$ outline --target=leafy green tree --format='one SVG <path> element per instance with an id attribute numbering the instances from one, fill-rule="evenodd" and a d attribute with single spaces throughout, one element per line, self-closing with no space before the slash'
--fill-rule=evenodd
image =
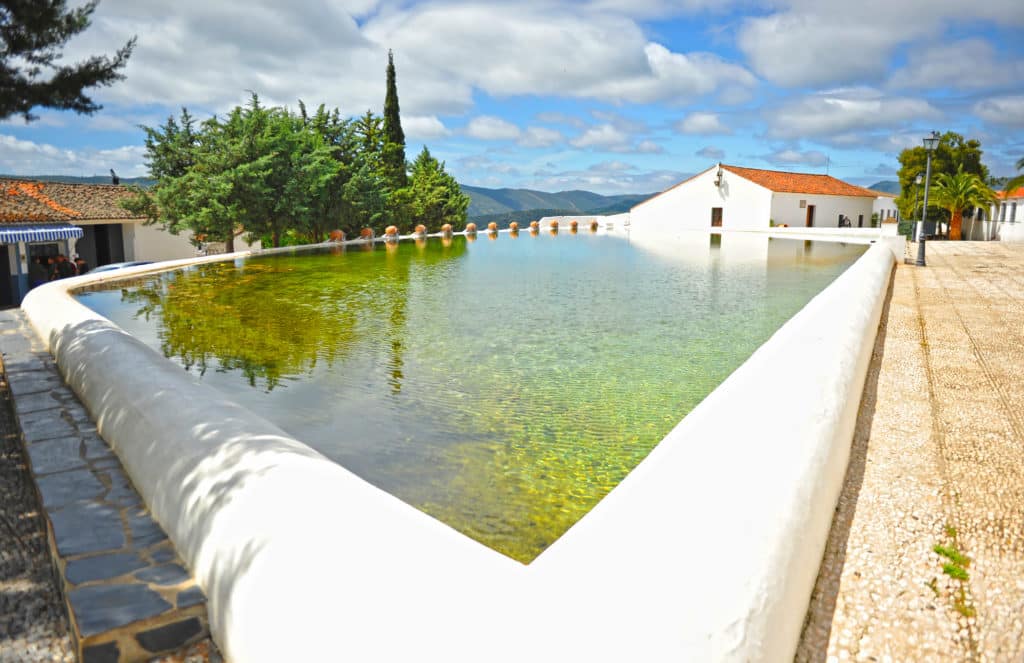
<path id="1" fill-rule="evenodd" d="M 973 139 L 966 140 L 962 135 L 950 131 L 942 135 L 938 145 L 932 155 L 932 185 L 939 174 L 955 175 L 961 167 L 965 173 L 977 175 L 985 182 L 988 178 L 988 170 L 982 162 L 983 152 L 980 141 Z M 916 188 L 914 182 L 917 175 L 925 176 L 926 170 L 927 153 L 923 145 L 912 148 L 904 149 L 898 157 L 901 165 L 898 175 L 902 193 L 895 201 L 903 218 L 915 218 L 914 202 Z M 934 220 L 943 213 L 938 210 L 929 210 L 927 218 Z M 918 191 L 918 203 L 923 202 L 922 191 Z"/>
<path id="2" fill-rule="evenodd" d="M 361 227 L 371 227 L 379 234 L 386 228 L 388 216 L 386 206 L 385 183 L 377 169 L 368 161 L 360 160 L 349 181 L 345 184 L 343 192 L 350 211 L 342 229 L 352 237 Z"/>
<path id="3" fill-rule="evenodd" d="M 405 145 L 405 136 L 401 125 L 399 104 L 397 90 L 393 54 L 389 49 L 388 56 L 388 64 L 386 72 L 386 95 L 385 99 L 383 121 L 384 143 L 382 153 L 382 163 L 384 170 L 384 176 L 392 190 L 397 190 L 407 185 Z"/>
<path id="4" fill-rule="evenodd" d="M 424 224 L 432 232 L 438 231 L 443 224 L 449 223 L 457 227 L 465 223 L 466 215 L 470 200 L 469 196 L 463 193 L 455 179 L 445 171 L 444 164 L 431 155 L 428 149 L 425 145 L 412 166 L 409 207 L 415 222 Z"/>
<path id="5" fill-rule="evenodd" d="M 931 189 L 932 199 L 936 205 L 948 211 L 950 215 L 949 239 L 954 240 L 961 239 L 962 216 L 965 209 L 982 206 L 986 207 L 996 200 L 995 192 L 990 189 L 978 175 L 965 172 L 961 166 L 953 176 L 943 172 L 937 176 L 935 185 Z"/>
<path id="6" fill-rule="evenodd" d="M 58 65 L 62 48 L 69 39 L 85 30 L 90 24 L 90 18 L 99 1 L 95 0 L 69 11 L 65 0 L 4 0 L 0 6 L 0 120 L 19 113 L 28 122 L 38 118 L 30 112 L 38 106 L 91 114 L 102 108 L 84 93 L 87 88 L 110 85 L 125 77 L 122 72 L 137 41 L 134 36 L 112 57 L 94 56 L 73 65 Z"/>

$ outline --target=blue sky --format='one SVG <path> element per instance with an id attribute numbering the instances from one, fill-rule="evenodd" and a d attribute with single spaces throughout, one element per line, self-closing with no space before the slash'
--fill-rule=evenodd
<path id="1" fill-rule="evenodd" d="M 89 30 L 68 44 L 67 60 L 111 52 L 135 34 L 139 42 L 122 82 L 94 93 L 105 108 L 92 117 L 43 110 L 29 126 L 16 117 L 0 123 L 0 172 L 24 175 L 44 174 L 97 175 L 114 167 L 123 176 L 146 174 L 141 125 L 155 126 L 183 106 L 202 118 L 244 102 L 252 89 L 270 103 L 338 106 L 349 115 L 382 108 L 387 49 L 394 48 L 403 121 L 410 159 L 426 143 L 462 183 L 557 190 L 582 188 L 608 194 L 656 192 L 721 160 L 736 165 L 831 174 L 861 184 L 895 178 L 899 150 L 919 143 L 930 130 L 953 130 L 982 141 L 987 165 L 996 175 L 1008 175 L 1024 152 L 1024 6 L 1020 0 L 861 0 L 857 2 L 706 0 L 457 1 L 297 0 L 289 3 L 231 0 L 102 0 Z"/>

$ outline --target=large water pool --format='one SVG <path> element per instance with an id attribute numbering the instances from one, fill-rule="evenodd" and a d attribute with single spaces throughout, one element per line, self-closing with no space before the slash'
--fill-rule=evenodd
<path id="1" fill-rule="evenodd" d="M 681 239 L 652 241 L 563 232 L 558 234 L 463 238 L 305 251 L 210 264 L 107 284 L 76 297 L 187 370 L 372 483 L 489 546 L 523 562 L 531 561 L 609 492 L 658 443 L 667 432 L 786 321 L 863 253 L 864 246 L 771 239 L 762 236 L 690 234 Z"/>

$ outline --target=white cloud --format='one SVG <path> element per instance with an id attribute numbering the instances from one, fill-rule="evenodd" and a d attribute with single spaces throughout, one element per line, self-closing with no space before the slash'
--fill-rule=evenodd
<path id="1" fill-rule="evenodd" d="M 1014 127 L 1024 127 L 1024 95 L 1010 95 L 982 100 L 974 105 L 973 111 L 981 118 L 992 123 Z"/>
<path id="2" fill-rule="evenodd" d="M 791 87 L 881 81 L 887 72 L 891 56 L 900 46 L 941 34 L 946 25 L 961 21 L 989 20 L 1001 25 L 1024 25 L 1024 16 L 1019 0 L 993 0 L 986 2 L 971 0 L 860 0 L 854 3 L 813 0 L 788 0 L 781 11 L 744 19 L 738 33 L 737 43 L 755 71 L 776 84 Z"/>
<path id="3" fill-rule="evenodd" d="M 662 153 L 664 150 L 661 145 L 651 140 L 643 140 L 635 147 L 635 152 L 645 154 L 651 154 Z"/>
<path id="4" fill-rule="evenodd" d="M 119 175 L 128 177 L 145 175 L 147 171 L 144 161 L 145 149 L 141 146 L 126 146 L 110 149 L 82 149 L 78 150 L 62 149 L 49 144 L 20 139 L 10 135 L 0 134 L 0 172 L 27 176 L 49 174 L 85 176 L 104 174 L 112 167 Z"/>
<path id="5" fill-rule="evenodd" d="M 888 87 L 907 89 L 932 89 L 936 88 L 975 89 L 1001 86 L 1010 81 L 1020 81 L 1024 76 L 1024 61 L 1018 60 L 1014 61 L 998 57 L 992 45 L 983 39 L 967 39 L 956 42 L 940 44 L 930 48 L 909 51 L 907 66 L 894 72 L 888 82 Z"/>
<path id="6" fill-rule="evenodd" d="M 775 165 L 784 165 L 788 166 L 797 165 L 805 165 L 815 167 L 824 166 L 828 161 L 828 156 L 822 152 L 814 150 L 806 151 L 800 151 L 792 149 L 781 149 L 758 157 Z"/>
<path id="7" fill-rule="evenodd" d="M 447 0 L 423 4 L 296 1 L 283 4 L 273 0 L 146 0 L 103 0 L 94 15 L 93 25 L 68 45 L 68 60 L 109 52 L 134 35 L 140 36 L 137 47 L 125 70 L 127 80 L 96 91 L 96 100 L 107 104 L 187 106 L 198 112 L 220 112 L 244 100 L 248 89 L 257 91 L 268 103 L 323 102 L 350 114 L 382 108 L 387 48 L 394 48 L 402 110 L 418 116 L 460 114 L 472 108 L 474 92 L 481 90 L 493 96 L 545 95 L 619 102 L 685 101 L 730 86 L 751 87 L 755 79 L 745 68 L 709 53 L 677 53 L 647 39 L 636 17 L 644 13 L 613 9 L 585 11 L 567 2 L 495 3 Z"/>
<path id="8" fill-rule="evenodd" d="M 695 153 L 696 156 L 717 161 L 722 161 L 725 157 L 725 153 L 722 149 L 711 146 L 706 146 Z"/>
<path id="9" fill-rule="evenodd" d="M 845 136 L 867 130 L 881 128 L 895 128 L 907 122 L 939 118 L 942 114 L 925 100 L 903 97 L 887 97 L 869 88 L 851 88 L 828 91 L 795 99 L 776 108 L 765 111 L 769 127 L 768 135 L 775 138 L 794 139 L 810 137 L 819 137 L 841 144 Z"/>
<path id="10" fill-rule="evenodd" d="M 699 135 L 732 134 L 731 129 L 722 123 L 718 114 L 706 112 L 695 112 L 690 114 L 675 124 L 675 128 L 678 133 Z"/>
<path id="11" fill-rule="evenodd" d="M 572 146 L 580 148 L 588 148 L 605 149 L 620 148 L 629 144 L 630 138 L 629 134 L 616 128 L 610 124 L 602 124 L 588 129 L 581 135 L 571 141 Z"/>
<path id="12" fill-rule="evenodd" d="M 436 138 L 446 136 L 451 133 L 445 126 L 437 116 L 414 116 L 402 116 L 401 121 L 402 127 L 407 137 L 412 137 L 422 139 Z"/>
<path id="13" fill-rule="evenodd" d="M 582 128 L 586 126 L 586 122 L 580 118 L 555 111 L 545 111 L 537 114 L 536 117 L 539 121 L 551 124 L 561 124 L 570 126 L 576 128 Z"/>
<path id="14" fill-rule="evenodd" d="M 513 124 L 495 116 L 479 116 L 471 119 L 464 132 L 471 137 L 483 140 L 513 140 L 518 138 L 521 133 L 520 129 Z"/>
<path id="15" fill-rule="evenodd" d="M 566 138 L 560 131 L 542 127 L 527 127 L 518 140 L 518 144 L 524 147 L 536 148 L 547 147 L 563 142 Z"/>

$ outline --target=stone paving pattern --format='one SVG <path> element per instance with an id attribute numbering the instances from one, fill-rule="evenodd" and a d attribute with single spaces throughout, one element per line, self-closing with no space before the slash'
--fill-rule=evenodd
<path id="1" fill-rule="evenodd" d="M 849 469 L 799 647 L 796 661 L 1024 661 L 1024 420 L 1024 244 L 932 242 L 927 245 L 928 268 L 898 265 L 865 390 Z M 943 572 L 950 560 L 934 551 L 938 545 L 970 557 L 965 581 Z"/>
<path id="2" fill-rule="evenodd" d="M 208 637 L 205 599 L 160 526 L 153 520 L 113 451 L 100 437 L 86 410 L 63 382 L 49 354 L 44 351 L 19 310 L 0 311 L 0 340 L 6 384 L 14 398 L 14 408 L 28 467 L 35 482 L 42 513 L 30 503 L 21 519 L 36 518 L 35 529 L 28 537 L 38 549 L 46 543 L 58 581 L 57 591 L 38 589 L 42 595 L 63 597 L 69 616 L 62 621 L 46 612 L 52 639 L 61 640 L 69 633 L 71 659 L 63 644 L 56 644 L 43 660 L 74 660 L 74 655 L 84 663 L 147 660 L 158 654 L 174 651 Z M 30 633 L 26 640 L 26 624 L 0 622 L 0 660 L 34 660 Z M 5 569 L 1 606 L 18 600 L 16 586 L 8 589 Z M 38 568 L 39 556 L 35 554 L 32 580 L 44 586 L 46 572 Z M 12 614 L 21 610 L 20 605 L 11 605 Z M 4 508 L 5 524 L 11 510 Z"/>

